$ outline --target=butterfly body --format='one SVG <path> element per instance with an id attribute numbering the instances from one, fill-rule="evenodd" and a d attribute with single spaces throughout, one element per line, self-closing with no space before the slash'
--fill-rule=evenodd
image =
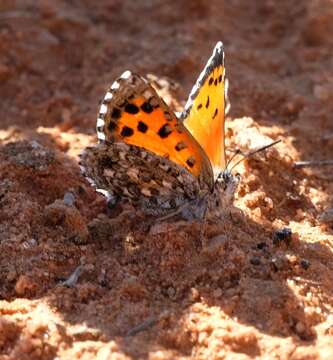
<path id="1" fill-rule="evenodd" d="M 222 44 L 218 43 L 210 60 L 191 94 L 181 118 L 177 118 L 148 82 L 137 74 L 127 71 L 109 88 L 101 104 L 96 125 L 99 142 L 96 146 L 87 148 L 81 157 L 81 164 L 84 168 L 84 173 L 94 186 L 108 196 L 117 196 L 127 200 L 147 213 L 158 215 L 164 215 L 185 208 L 192 209 L 193 217 L 202 217 L 207 205 L 207 200 L 215 191 L 219 192 L 223 186 L 218 185 L 216 171 L 223 171 L 225 166 L 224 149 L 224 60 Z M 206 89 L 201 93 L 200 88 Z"/>

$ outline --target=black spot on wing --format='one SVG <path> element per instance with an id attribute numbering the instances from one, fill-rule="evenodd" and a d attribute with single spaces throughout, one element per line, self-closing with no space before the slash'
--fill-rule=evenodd
<path id="1" fill-rule="evenodd" d="M 141 106 L 141 110 L 148 114 L 150 114 L 154 109 L 152 105 L 148 102 L 144 102 Z"/>
<path id="2" fill-rule="evenodd" d="M 121 110 L 117 108 L 115 108 L 112 110 L 111 117 L 114 119 L 119 119 L 121 116 Z"/>
<path id="3" fill-rule="evenodd" d="M 195 164 L 195 158 L 192 156 L 190 156 L 186 161 L 187 165 L 191 168 L 193 168 Z"/>
<path id="4" fill-rule="evenodd" d="M 223 82 L 222 81 L 222 75 L 220 75 L 218 79 L 219 83 Z"/>
<path id="5" fill-rule="evenodd" d="M 218 113 L 218 109 L 216 107 L 214 114 L 212 118 L 213 119 L 216 117 Z"/>
<path id="6" fill-rule="evenodd" d="M 209 95 L 208 97 L 207 95 L 207 99 L 205 107 L 208 109 L 210 101 Z"/>
<path id="7" fill-rule="evenodd" d="M 200 110 L 202 108 L 202 104 L 200 104 L 197 106 L 197 110 Z"/>
<path id="8" fill-rule="evenodd" d="M 218 82 L 218 81 L 217 77 L 214 82 L 214 85 L 217 86 Z"/>
<path id="9" fill-rule="evenodd" d="M 173 118 L 172 114 L 168 111 L 164 111 L 164 115 L 167 121 L 172 121 L 173 119 Z"/>
<path id="10" fill-rule="evenodd" d="M 137 127 L 138 131 L 143 132 L 141 133 L 146 133 L 148 129 L 148 127 L 144 122 L 140 121 L 139 120 Z"/>
<path id="11" fill-rule="evenodd" d="M 168 124 L 165 124 L 159 129 L 158 134 L 161 138 L 166 138 L 172 133 L 172 129 L 171 128 Z"/>
<path id="12" fill-rule="evenodd" d="M 121 134 L 119 134 L 123 137 L 129 137 L 133 135 L 134 134 L 134 130 L 131 128 L 127 126 L 124 126 L 121 131 Z"/>
<path id="13" fill-rule="evenodd" d="M 115 130 L 116 130 L 117 126 L 117 123 L 113 121 L 110 121 L 108 125 L 108 130 L 111 132 Z"/>
<path id="14" fill-rule="evenodd" d="M 179 141 L 181 142 L 177 143 L 175 147 L 176 151 L 180 151 L 188 147 L 187 146 L 183 141 Z"/>
<path id="15" fill-rule="evenodd" d="M 212 76 L 209 80 L 208 84 L 211 85 L 213 84 L 214 80 L 214 79 Z"/>
<path id="16" fill-rule="evenodd" d="M 125 111 L 130 114 L 137 114 L 139 111 L 139 109 L 135 104 L 129 103 L 125 105 Z"/>

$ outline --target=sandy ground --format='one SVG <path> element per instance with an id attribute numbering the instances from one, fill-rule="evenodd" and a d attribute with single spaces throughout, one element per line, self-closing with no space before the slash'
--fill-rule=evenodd
<path id="1" fill-rule="evenodd" d="M 329 0 L 288 1 L 194 0 L 163 1 L 100 0 L 96 6 L 90 1 L 2 0 L 0 4 L 0 280 L 0 359 L 251 359 L 333 359 L 333 235 L 333 167 L 294 168 L 295 161 L 333 159 L 333 3 Z M 227 122 L 228 149 L 252 149 L 270 139 L 283 141 L 277 146 L 242 163 L 234 170 L 242 175 L 231 214 L 221 221 L 206 224 L 204 235 L 200 237 L 199 224 L 177 223 L 147 227 L 147 222 L 130 213 L 116 216 L 107 209 L 104 197 L 95 193 L 80 173 L 77 154 L 85 147 L 95 142 L 95 120 L 98 102 L 108 85 L 126 69 L 154 74 L 161 86 L 161 93 L 175 110 L 181 109 L 191 87 L 217 40 L 222 40 L 225 46 L 232 107 Z M 63 282 L 73 274 L 74 286 Z"/>

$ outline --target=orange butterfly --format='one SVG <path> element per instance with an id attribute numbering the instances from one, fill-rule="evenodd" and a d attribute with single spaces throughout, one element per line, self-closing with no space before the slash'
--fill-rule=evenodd
<path id="1" fill-rule="evenodd" d="M 233 195 L 237 182 L 226 170 L 224 138 L 225 104 L 225 74 L 223 44 L 218 42 L 211 57 L 192 90 L 183 113 L 178 118 L 159 96 L 151 85 L 143 78 L 129 71 L 124 72 L 118 80 L 114 82 L 107 92 L 100 107 L 96 125 L 99 142 L 96 146 L 87 148 L 80 158 L 84 173 L 90 182 L 106 195 L 126 199 L 146 212 L 158 215 L 171 213 L 185 207 L 192 209 L 190 217 L 203 217 L 209 196 L 218 193 L 219 197 L 229 188 L 229 193 Z"/>

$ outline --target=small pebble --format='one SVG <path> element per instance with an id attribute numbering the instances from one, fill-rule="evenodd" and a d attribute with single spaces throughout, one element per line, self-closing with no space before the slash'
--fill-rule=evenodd
<path id="1" fill-rule="evenodd" d="M 213 294 L 214 294 L 215 299 L 216 298 L 220 298 L 221 297 L 223 293 L 221 289 L 219 288 L 220 289 L 216 289 Z"/>
<path id="2" fill-rule="evenodd" d="M 295 325 L 295 330 L 297 334 L 301 335 L 304 334 L 305 330 L 306 330 L 305 325 L 301 322 L 297 322 L 296 327 Z"/>
<path id="3" fill-rule="evenodd" d="M 28 276 L 24 275 L 20 275 L 15 285 L 15 291 L 17 295 L 22 296 L 27 296 L 35 293 L 37 289 L 37 283 L 34 281 Z"/>
<path id="4" fill-rule="evenodd" d="M 250 263 L 253 265 L 257 266 L 261 264 L 261 262 L 260 258 L 256 257 L 252 257 L 250 260 Z"/>
<path id="5" fill-rule="evenodd" d="M 71 192 L 66 192 L 63 199 L 64 204 L 68 206 L 73 206 L 75 202 L 75 198 L 73 193 Z"/>
<path id="6" fill-rule="evenodd" d="M 37 244 L 37 243 L 36 239 L 32 238 L 33 239 L 30 239 L 22 243 L 22 247 L 26 250 L 30 249 L 36 246 Z"/>
<path id="7" fill-rule="evenodd" d="M 288 245 L 290 244 L 292 236 L 292 232 L 290 228 L 283 228 L 276 231 L 273 236 L 273 244 L 277 246 L 278 245 L 282 242 L 284 242 Z"/>
<path id="8" fill-rule="evenodd" d="M 118 196 L 110 196 L 107 201 L 107 205 L 109 209 L 113 209 L 118 203 L 120 199 L 119 198 Z"/>
<path id="9" fill-rule="evenodd" d="M 193 301 L 195 301 L 199 299 L 200 297 L 199 291 L 195 288 L 191 288 L 190 293 L 190 299 Z"/>
<path id="10" fill-rule="evenodd" d="M 310 266 L 310 261 L 306 260 L 307 259 L 302 259 L 300 262 L 301 267 L 305 270 L 307 270 Z"/>
<path id="11" fill-rule="evenodd" d="M 286 257 L 278 255 L 278 256 L 273 257 L 271 260 L 271 266 L 272 268 L 275 272 L 283 270 L 287 270 L 289 267 L 289 261 Z"/>
<path id="12" fill-rule="evenodd" d="M 167 291 L 169 298 L 173 298 L 175 296 L 176 292 L 176 291 L 173 287 L 169 287 L 167 290 Z"/>
<path id="13" fill-rule="evenodd" d="M 261 242 L 257 244 L 257 249 L 261 250 L 267 247 L 267 244 L 265 242 Z"/>
<path id="14" fill-rule="evenodd" d="M 82 264 L 81 266 L 80 264 L 69 277 L 69 278 L 64 281 L 61 282 L 60 285 L 68 287 L 74 287 L 77 283 L 80 275 L 81 275 L 83 268 Z"/>

